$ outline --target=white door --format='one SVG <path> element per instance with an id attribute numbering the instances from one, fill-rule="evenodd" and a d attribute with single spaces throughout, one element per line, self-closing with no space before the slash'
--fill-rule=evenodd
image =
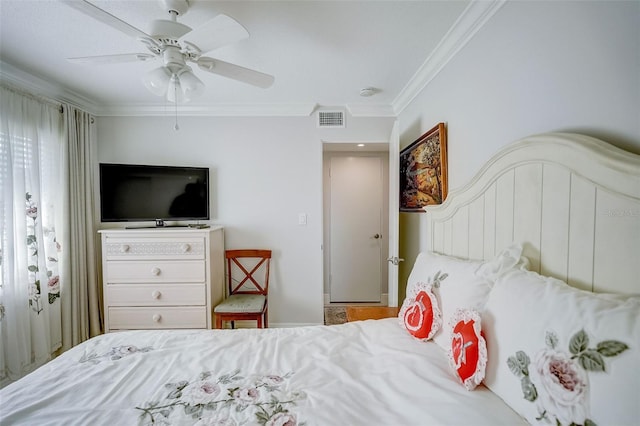
<path id="1" fill-rule="evenodd" d="M 382 220 L 383 172 L 381 157 L 355 157 L 332 157 L 330 164 L 330 251 L 331 255 L 330 266 L 330 302 L 381 302 L 381 270 Z"/>
<path id="2" fill-rule="evenodd" d="M 399 258 L 399 125 L 397 121 L 394 123 L 389 142 L 389 211 L 388 240 L 389 247 L 388 252 L 388 306 L 394 307 L 398 306 L 398 279 L 399 269 L 398 264 L 405 259 Z"/>

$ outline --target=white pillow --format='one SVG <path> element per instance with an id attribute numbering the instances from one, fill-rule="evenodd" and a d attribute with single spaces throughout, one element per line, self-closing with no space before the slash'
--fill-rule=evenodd
<path id="1" fill-rule="evenodd" d="M 414 287 L 419 283 L 430 283 L 433 287 L 433 291 L 436 295 L 444 323 L 448 322 L 458 308 L 482 311 L 490 290 L 495 279 L 505 272 L 514 268 L 521 268 L 528 265 L 528 260 L 521 256 L 522 246 L 514 244 L 505 249 L 490 261 L 472 261 L 430 252 L 423 252 L 419 254 L 407 281 L 407 295 L 415 294 Z M 450 330 L 446 326 L 432 338 L 443 350 L 449 350 L 451 339 Z"/>
<path id="2" fill-rule="evenodd" d="M 572 288 L 564 282 L 527 271 L 509 271 L 497 280 L 487 302 L 482 318 L 489 356 L 485 380 L 486 385 L 532 424 L 546 423 L 567 425 L 572 424 L 627 425 L 636 424 L 640 418 L 640 373 L 640 297 L 625 297 L 596 294 Z"/>

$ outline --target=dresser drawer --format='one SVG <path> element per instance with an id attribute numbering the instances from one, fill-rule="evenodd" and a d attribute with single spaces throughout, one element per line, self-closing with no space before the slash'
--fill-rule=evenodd
<path id="1" fill-rule="evenodd" d="M 152 306 L 175 305 L 204 305 L 206 300 L 206 287 L 204 283 L 179 283 L 175 284 L 108 284 L 105 290 L 109 306 Z"/>
<path id="2" fill-rule="evenodd" d="M 159 329 L 182 328 L 207 328 L 207 310 L 204 306 L 201 307 L 108 307 L 110 330 L 139 329 Z"/>
<path id="3" fill-rule="evenodd" d="M 106 262 L 106 268 L 105 273 L 106 283 L 141 283 L 164 282 L 168 283 L 175 282 L 205 282 L 205 261 L 116 261 Z"/>
<path id="4" fill-rule="evenodd" d="M 108 237 L 103 245 L 104 255 L 107 260 L 133 260 L 156 259 L 195 260 L 200 260 L 205 258 L 205 238 L 197 237 L 151 238 L 138 238 L 130 237 L 126 238 Z"/>

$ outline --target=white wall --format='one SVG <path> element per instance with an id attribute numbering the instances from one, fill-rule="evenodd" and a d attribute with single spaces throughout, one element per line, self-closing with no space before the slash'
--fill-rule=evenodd
<path id="1" fill-rule="evenodd" d="M 601 138 L 630 151 L 640 153 L 640 1 L 611 2 L 541 1 L 517 1 L 506 3 L 475 36 L 444 68 L 399 116 L 401 131 L 401 147 L 406 146 L 438 122 L 447 122 L 448 131 L 449 189 L 454 189 L 465 184 L 493 154 L 506 144 L 532 134 L 554 131 L 578 132 Z M 425 246 L 422 214 L 401 213 L 401 256 L 409 261 L 402 264 L 400 283 L 404 282 L 419 250 Z"/>
<path id="2" fill-rule="evenodd" d="M 322 140 L 343 141 L 383 141 L 388 139 L 393 121 L 389 119 L 360 119 L 348 117 L 346 129 L 316 129 L 315 117 L 288 118 L 280 117 L 179 117 L 180 131 L 173 131 L 173 117 L 98 117 L 97 122 L 98 156 L 100 162 L 112 162 L 204 166 L 210 166 L 212 222 L 225 227 L 225 243 L 227 248 L 257 247 L 274 250 L 270 288 L 270 325 L 322 324 L 323 320 L 322 239 Z M 308 225 L 298 225 L 298 213 L 308 214 Z"/>

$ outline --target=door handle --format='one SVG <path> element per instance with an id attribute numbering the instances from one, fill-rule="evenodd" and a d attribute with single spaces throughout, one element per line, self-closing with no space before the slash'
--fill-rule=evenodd
<path id="1" fill-rule="evenodd" d="M 376 233 L 373 237 L 374 239 L 378 239 L 382 238 L 382 235 L 378 233 Z"/>
<path id="2" fill-rule="evenodd" d="M 402 258 L 394 257 L 390 257 L 386 260 L 396 266 L 401 262 L 405 260 Z"/>

